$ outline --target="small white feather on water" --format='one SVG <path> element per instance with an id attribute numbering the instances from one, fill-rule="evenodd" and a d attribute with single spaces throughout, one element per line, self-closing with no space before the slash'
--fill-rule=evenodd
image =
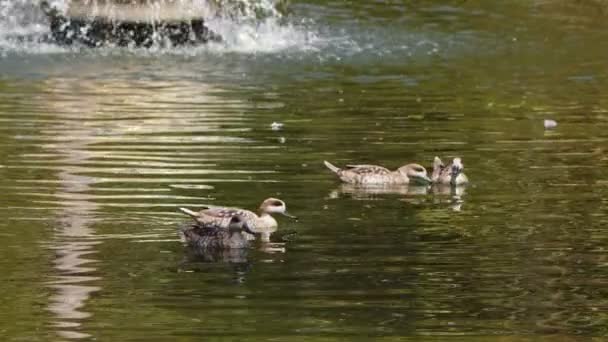
<path id="1" fill-rule="evenodd" d="M 273 131 L 278 131 L 282 129 L 284 125 L 283 123 L 277 122 L 273 122 L 270 126 Z"/>
<path id="2" fill-rule="evenodd" d="M 544 122 L 544 128 L 547 129 L 552 129 L 556 127 L 557 126 L 557 122 L 555 120 L 545 119 Z"/>

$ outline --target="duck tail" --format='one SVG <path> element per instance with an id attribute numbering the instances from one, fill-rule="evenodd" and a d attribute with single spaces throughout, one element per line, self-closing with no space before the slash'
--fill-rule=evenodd
<path id="1" fill-rule="evenodd" d="M 324 161 L 324 165 L 333 172 L 337 174 L 340 170 L 341 169 L 337 167 L 327 161 Z"/>
<path id="2" fill-rule="evenodd" d="M 198 215 L 197 214 L 197 213 L 190 210 L 186 208 L 179 208 L 179 210 L 187 215 L 191 216 L 192 218 L 196 219 Z"/>

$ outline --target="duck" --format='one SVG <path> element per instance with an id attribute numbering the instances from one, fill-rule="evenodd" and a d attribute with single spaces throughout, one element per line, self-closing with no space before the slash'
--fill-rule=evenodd
<path id="1" fill-rule="evenodd" d="M 236 249 L 249 247 L 249 241 L 243 233 L 254 234 L 248 225 L 247 221 L 241 216 L 236 215 L 231 217 L 226 227 L 222 227 L 214 222 L 210 222 L 202 223 L 198 222 L 195 224 L 185 226 L 179 230 L 182 241 L 193 247 L 205 250 L 210 249 Z"/>
<path id="2" fill-rule="evenodd" d="M 243 233 L 244 237 L 249 240 L 254 240 L 256 235 L 259 235 L 262 242 L 269 242 L 271 234 L 277 230 L 279 224 L 270 214 L 280 214 L 295 220 L 297 220 L 296 216 L 291 215 L 287 212 L 285 202 L 276 198 L 268 198 L 263 201 L 258 210 L 259 215 L 251 211 L 243 209 L 237 208 L 217 206 L 203 206 L 203 210 L 195 212 L 186 208 L 180 208 L 178 209 L 194 219 L 196 223 L 205 226 L 216 226 L 226 229 L 231 225 L 233 217 L 239 217 L 243 219 L 247 228 Z"/>
<path id="3" fill-rule="evenodd" d="M 324 161 L 325 166 L 339 177 L 345 183 L 365 185 L 380 185 L 427 184 L 433 183 L 428 176 L 426 169 L 421 165 L 414 163 L 405 165 L 393 171 L 381 166 L 368 164 L 348 165 L 344 168 L 340 168 L 327 161 Z"/>
<path id="4" fill-rule="evenodd" d="M 447 166 L 445 166 L 439 157 L 435 156 L 433 163 L 433 171 L 431 176 L 431 180 L 437 184 L 449 184 L 454 186 L 463 185 L 468 183 L 468 177 L 463 173 L 464 165 L 459 157 L 454 158 L 451 164 Z"/>

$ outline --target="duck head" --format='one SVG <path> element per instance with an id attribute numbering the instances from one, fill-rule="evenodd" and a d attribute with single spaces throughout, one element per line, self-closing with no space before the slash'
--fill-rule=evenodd
<path id="1" fill-rule="evenodd" d="M 401 167 L 397 170 L 401 175 L 406 176 L 410 181 L 410 185 L 411 183 L 418 184 L 428 184 L 432 182 L 430 178 L 428 177 L 426 169 L 422 166 L 418 164 L 408 164 Z"/>
<path id="2" fill-rule="evenodd" d="M 229 231 L 234 232 L 239 232 L 243 231 L 253 235 L 257 234 L 256 233 L 251 227 L 248 223 L 246 219 L 239 215 L 237 215 L 232 217 L 228 225 L 228 227 Z"/>
<path id="3" fill-rule="evenodd" d="M 261 213 L 271 214 L 275 213 L 283 215 L 292 219 L 297 219 L 297 217 L 289 214 L 287 211 L 285 202 L 281 200 L 274 198 L 268 198 L 261 204 L 260 209 Z"/>
<path id="4" fill-rule="evenodd" d="M 437 181 L 442 172 L 445 167 L 445 166 L 439 157 L 435 156 L 433 163 L 433 170 L 431 178 L 433 181 Z"/>
<path id="5" fill-rule="evenodd" d="M 464 169 L 464 166 L 460 158 L 456 157 L 458 158 L 454 158 L 451 167 L 451 182 L 454 183 L 456 182 L 456 178 L 461 174 Z"/>

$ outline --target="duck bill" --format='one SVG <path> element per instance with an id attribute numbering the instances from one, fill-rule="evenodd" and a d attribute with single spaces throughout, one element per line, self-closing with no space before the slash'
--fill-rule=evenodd
<path id="1" fill-rule="evenodd" d="M 282 214 L 283 215 L 294 220 L 298 220 L 298 217 L 288 214 L 290 213 L 284 212 L 280 214 Z"/>

